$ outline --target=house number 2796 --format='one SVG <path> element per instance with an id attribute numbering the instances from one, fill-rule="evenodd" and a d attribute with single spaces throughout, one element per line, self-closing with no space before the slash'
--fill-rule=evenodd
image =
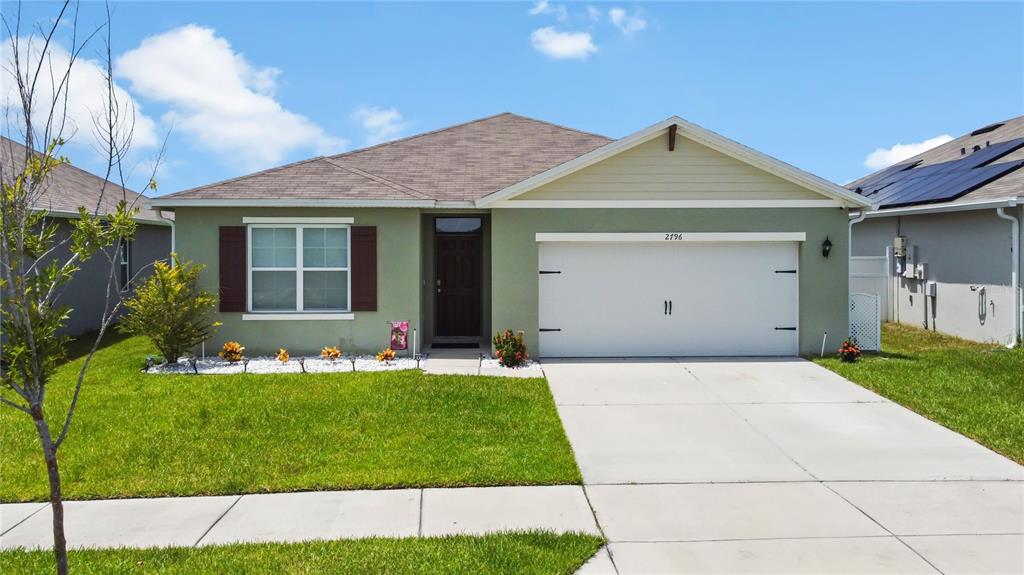
<path id="1" fill-rule="evenodd" d="M 664 240 L 667 241 L 678 241 L 684 239 L 684 234 L 680 233 L 666 233 Z"/>

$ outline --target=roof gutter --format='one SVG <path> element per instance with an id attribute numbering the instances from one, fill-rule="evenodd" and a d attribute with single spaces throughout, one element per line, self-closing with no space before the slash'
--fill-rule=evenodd
<path id="1" fill-rule="evenodd" d="M 1024 202 L 1024 198 L 1018 197 L 1012 197 L 995 200 L 987 200 L 974 202 L 935 204 L 897 208 L 871 210 L 862 212 L 867 218 L 872 219 L 882 217 L 913 215 L 990 209 L 1004 207 L 1013 207 Z"/>
<path id="2" fill-rule="evenodd" d="M 1015 207 L 1017 203 L 1012 203 L 1008 206 L 996 208 L 996 216 L 1011 222 L 1011 285 L 1014 296 L 1014 337 L 1007 347 L 1012 348 L 1016 347 L 1022 336 L 1021 329 L 1024 320 L 1022 316 L 1024 305 L 1020 282 L 1020 257 L 1018 252 L 1020 244 L 1020 222 L 1016 217 L 1006 214 L 1004 210 L 1008 207 Z"/>
<path id="3" fill-rule="evenodd" d="M 77 211 L 59 210 L 52 210 L 44 208 L 32 208 L 33 211 L 42 212 L 46 212 L 46 216 L 58 218 L 77 219 L 81 216 Z M 157 225 L 168 225 L 163 221 L 166 219 L 161 216 L 160 219 L 154 219 L 135 217 L 131 219 L 139 223 Z"/>

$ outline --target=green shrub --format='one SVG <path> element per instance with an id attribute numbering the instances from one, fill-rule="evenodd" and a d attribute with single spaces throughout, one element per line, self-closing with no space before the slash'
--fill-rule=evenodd
<path id="1" fill-rule="evenodd" d="M 217 300 L 213 294 L 198 287 L 198 277 L 204 266 L 178 262 L 177 254 L 171 254 L 173 264 L 157 260 L 152 274 L 144 283 L 136 288 L 133 296 L 124 303 L 129 312 L 121 319 L 120 328 L 121 332 L 148 337 L 167 361 L 175 361 L 212 336 L 220 322 L 211 322 L 210 315 L 214 310 Z"/>
<path id="2" fill-rule="evenodd" d="M 512 368 L 519 367 L 529 358 L 524 340 L 524 331 L 519 331 L 515 333 L 507 329 L 495 335 L 492 341 L 495 348 L 495 356 L 499 361 L 502 366 Z"/>

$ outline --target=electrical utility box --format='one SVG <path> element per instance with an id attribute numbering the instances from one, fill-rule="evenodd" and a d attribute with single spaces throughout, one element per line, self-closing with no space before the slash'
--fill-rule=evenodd
<path id="1" fill-rule="evenodd" d="M 927 281 L 926 283 L 925 294 L 926 296 L 934 298 L 937 296 L 937 281 Z"/>
<path id="2" fill-rule="evenodd" d="M 927 263 L 922 262 L 918 263 L 914 266 L 914 277 L 919 280 L 927 280 Z"/>
<path id="3" fill-rule="evenodd" d="M 903 236 L 898 236 L 894 238 L 893 244 L 894 248 L 893 255 L 898 258 L 906 257 L 907 253 L 907 246 L 908 248 L 907 238 Z"/>

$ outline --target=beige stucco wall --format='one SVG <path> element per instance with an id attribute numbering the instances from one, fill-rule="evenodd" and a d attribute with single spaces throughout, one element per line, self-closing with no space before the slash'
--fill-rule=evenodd
<path id="1" fill-rule="evenodd" d="M 647 142 L 514 198 L 518 200 L 559 200 L 605 199 L 609 200 L 696 199 L 734 200 L 739 199 L 827 199 L 816 193 L 801 187 L 681 136 L 677 137 L 675 151 L 669 151 L 666 136 L 660 135 Z"/>

